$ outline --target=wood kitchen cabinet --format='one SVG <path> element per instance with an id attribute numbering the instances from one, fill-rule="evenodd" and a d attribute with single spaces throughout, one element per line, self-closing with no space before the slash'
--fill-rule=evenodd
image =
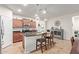
<path id="1" fill-rule="evenodd" d="M 22 32 L 18 31 L 14 31 L 13 34 L 13 43 L 20 42 L 24 40 L 24 36 Z"/>
<path id="2" fill-rule="evenodd" d="M 30 24 L 31 29 L 32 28 L 36 28 L 36 22 L 35 21 L 31 21 Z"/>
<path id="3" fill-rule="evenodd" d="M 24 26 L 25 25 L 27 25 L 31 27 L 32 28 L 36 28 L 36 22 L 32 20 L 27 19 L 23 19 Z"/>
<path id="4" fill-rule="evenodd" d="M 21 28 L 22 27 L 22 23 L 23 23 L 21 19 L 14 19 L 13 22 L 13 28 Z"/>
<path id="5" fill-rule="evenodd" d="M 14 19 L 13 22 L 13 28 L 22 28 L 23 25 L 27 25 L 32 28 L 36 28 L 36 22 L 32 20 L 26 19 Z"/>
<path id="6" fill-rule="evenodd" d="M 30 25 L 30 20 L 26 19 L 23 19 L 23 25 Z"/>
<path id="7" fill-rule="evenodd" d="M 33 24 L 33 28 L 36 28 L 36 22 L 34 20 Z"/>

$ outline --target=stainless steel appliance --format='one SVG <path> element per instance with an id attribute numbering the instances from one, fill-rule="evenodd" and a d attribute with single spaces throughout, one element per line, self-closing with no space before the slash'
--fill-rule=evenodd
<path id="1" fill-rule="evenodd" d="M 1 15 L 0 17 L 0 52 L 1 54 L 2 45 L 2 41 L 4 34 L 4 29 L 3 20 L 1 19 Z"/>
<path id="2" fill-rule="evenodd" d="M 1 19 L 0 19 L 0 53 L 1 53 Z M 1 18 L 1 17 L 0 17 Z"/>

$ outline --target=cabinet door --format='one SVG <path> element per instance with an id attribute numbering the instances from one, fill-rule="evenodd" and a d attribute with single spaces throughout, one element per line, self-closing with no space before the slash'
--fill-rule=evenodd
<path id="1" fill-rule="evenodd" d="M 13 28 L 17 28 L 22 27 L 22 20 L 16 20 L 18 19 L 14 20 L 13 21 Z"/>
<path id="2" fill-rule="evenodd" d="M 23 41 L 24 37 L 23 38 L 23 33 L 19 32 L 13 32 L 13 43 L 14 43 L 18 42 Z"/>
<path id="3" fill-rule="evenodd" d="M 24 25 L 29 25 L 30 24 L 30 20 L 24 19 L 23 21 Z"/>
<path id="4" fill-rule="evenodd" d="M 34 21 L 33 20 L 30 24 L 31 28 L 36 28 L 36 22 Z"/>
<path id="5" fill-rule="evenodd" d="M 36 22 L 34 20 L 33 24 L 33 28 L 36 28 Z"/>
<path id="6" fill-rule="evenodd" d="M 36 22 L 32 20 L 27 19 L 23 19 L 23 23 L 25 24 L 22 25 L 27 25 L 31 27 L 32 28 L 36 28 Z"/>

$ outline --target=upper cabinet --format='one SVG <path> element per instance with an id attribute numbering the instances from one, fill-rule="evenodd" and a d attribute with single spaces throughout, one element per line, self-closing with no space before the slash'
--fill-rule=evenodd
<path id="1" fill-rule="evenodd" d="M 23 26 L 29 26 L 31 28 L 36 28 L 36 22 L 34 20 L 24 19 L 14 19 L 13 22 L 13 28 L 21 28 Z"/>
<path id="2" fill-rule="evenodd" d="M 29 27 L 30 23 L 30 20 L 26 19 L 23 19 L 23 25 L 28 25 Z"/>
<path id="3" fill-rule="evenodd" d="M 36 28 L 36 22 L 32 20 L 27 19 L 23 19 L 24 26 L 25 25 L 27 25 L 31 28 Z"/>
<path id="4" fill-rule="evenodd" d="M 18 19 L 14 19 L 13 22 L 13 28 L 21 28 L 22 26 L 22 20 Z"/>
<path id="5" fill-rule="evenodd" d="M 31 21 L 30 24 L 31 28 L 36 28 L 36 22 L 35 21 Z"/>

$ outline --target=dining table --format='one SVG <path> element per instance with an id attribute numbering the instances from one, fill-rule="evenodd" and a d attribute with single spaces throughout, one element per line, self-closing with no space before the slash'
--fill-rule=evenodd
<path id="1" fill-rule="evenodd" d="M 75 40 L 71 49 L 70 55 L 71 54 L 79 54 L 79 39 L 75 39 Z"/>

